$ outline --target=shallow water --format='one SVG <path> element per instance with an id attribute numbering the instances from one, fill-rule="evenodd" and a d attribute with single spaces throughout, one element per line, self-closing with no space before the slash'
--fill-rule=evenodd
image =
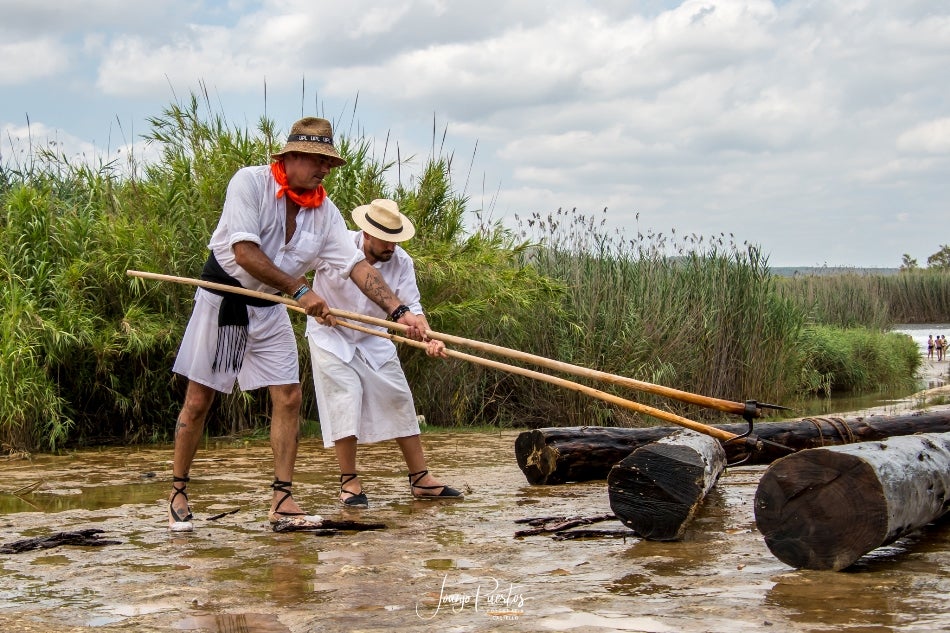
<path id="1" fill-rule="evenodd" d="M 950 324 L 944 323 L 932 324 L 901 324 L 893 326 L 892 331 L 906 334 L 912 338 L 917 345 L 922 355 L 926 358 L 927 352 L 927 342 L 929 336 L 947 335 L 950 334 Z"/>
<path id="2" fill-rule="evenodd" d="M 316 440 L 302 443 L 295 484 L 302 505 L 329 518 L 386 523 L 385 530 L 320 537 L 304 533 L 275 534 L 266 523 L 271 457 L 267 443 L 219 443 L 200 449 L 189 489 L 197 519 L 195 533 L 175 536 L 167 531 L 164 499 L 169 489 L 171 448 L 107 449 L 0 462 L 0 544 L 70 529 L 98 528 L 122 544 L 99 547 L 60 546 L 49 550 L 0 555 L 0 623 L 5 631 L 252 631 L 259 632 L 350 631 L 647 631 L 651 632 L 760 631 L 933 631 L 950 629 L 950 522 L 945 521 L 869 555 L 845 573 L 798 571 L 773 558 L 754 526 L 753 498 L 762 467 L 727 470 L 680 543 L 647 542 L 636 538 L 557 541 L 545 536 L 513 538 L 519 518 L 609 513 L 605 482 L 529 487 L 512 454 L 515 433 L 431 433 L 422 437 L 434 473 L 467 493 L 464 502 L 442 504 L 412 500 L 394 442 L 361 449 L 362 474 L 371 509 L 344 511 L 336 502 L 335 459 Z M 10 492 L 42 481 L 37 491 L 16 496 Z M 238 512 L 211 522 L 207 518 L 236 508 Z M 589 527 L 623 529 L 614 522 Z"/>
<path id="3" fill-rule="evenodd" d="M 872 409 L 878 409 L 882 412 L 888 412 L 888 408 L 900 409 L 914 393 L 943 386 L 950 382 L 950 361 L 945 360 L 937 363 L 935 359 L 928 361 L 927 354 L 927 341 L 929 335 L 950 333 L 950 324 L 905 324 L 894 326 L 892 331 L 910 336 L 918 347 L 922 360 L 916 384 L 907 388 L 861 394 L 836 394 L 829 398 L 823 397 L 810 398 L 795 402 L 785 403 L 793 409 L 788 417 L 799 417 L 832 414 L 843 411 L 862 413 Z"/>

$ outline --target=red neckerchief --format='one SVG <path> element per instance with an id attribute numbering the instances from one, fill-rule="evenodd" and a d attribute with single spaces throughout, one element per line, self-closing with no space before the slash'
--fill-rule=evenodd
<path id="1" fill-rule="evenodd" d="M 283 161 L 274 161 L 271 166 L 271 170 L 276 182 L 279 186 L 276 196 L 278 199 L 286 194 L 288 198 L 296 203 L 301 207 L 317 208 L 321 206 L 326 196 L 326 192 L 322 184 L 315 189 L 299 193 L 290 188 L 285 170 Z"/>

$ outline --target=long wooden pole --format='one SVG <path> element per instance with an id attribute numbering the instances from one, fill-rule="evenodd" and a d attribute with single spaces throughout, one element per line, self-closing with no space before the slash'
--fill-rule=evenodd
<path id="1" fill-rule="evenodd" d="M 738 437 L 735 434 L 658 409 L 564 379 L 524 368 L 472 355 L 446 348 L 445 352 L 450 357 L 457 358 L 495 369 L 531 378 L 583 393 L 606 402 L 682 426 L 724 441 Z M 425 343 L 389 333 L 349 323 L 341 320 L 340 325 L 362 332 L 379 336 L 401 343 L 424 349 L 427 347 Z"/>
<path id="2" fill-rule="evenodd" d="M 607 393 L 575 382 L 523 368 L 447 349 L 447 355 L 474 363 L 543 381 L 580 392 L 613 404 L 697 431 L 724 441 L 737 437 L 737 435 L 681 416 Z M 290 298 L 202 280 L 129 270 L 127 274 L 134 277 L 191 285 L 265 299 L 284 304 L 300 312 L 304 312 L 298 303 Z M 360 321 L 389 328 L 396 327 L 405 330 L 406 326 L 381 319 L 343 310 L 330 309 L 330 313 L 335 317 Z M 425 348 L 425 343 L 370 328 L 365 328 L 341 321 L 340 325 L 414 346 Z M 431 331 L 426 334 L 431 338 L 453 343 L 458 337 L 444 335 Z"/>

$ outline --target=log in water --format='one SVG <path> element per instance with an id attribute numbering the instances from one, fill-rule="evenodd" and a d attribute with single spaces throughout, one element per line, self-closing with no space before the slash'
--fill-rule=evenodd
<path id="1" fill-rule="evenodd" d="M 882 441 L 806 450 L 775 461 L 761 478 L 754 501 L 757 526 L 771 552 L 783 562 L 794 567 L 821 570 L 842 570 L 865 554 L 937 519 L 950 509 L 950 433 L 897 437 Z"/>
<path id="2" fill-rule="evenodd" d="M 523 432 L 515 440 L 516 458 L 529 483 L 540 485 L 605 479 L 613 466 L 642 445 L 654 442 L 681 429 L 675 425 L 643 428 L 593 427 L 544 428 Z M 757 437 L 792 450 L 847 444 L 913 434 L 950 432 L 950 411 L 934 411 L 887 416 L 883 415 L 856 417 L 813 417 L 782 421 L 756 423 L 754 433 Z M 790 452 L 771 444 L 765 444 L 751 454 L 747 464 L 769 464 Z M 748 445 L 740 441 L 724 443 L 728 461 L 732 464 L 748 454 Z M 715 425 L 720 429 L 739 434 L 749 429 L 746 423 Z"/>
<path id="3" fill-rule="evenodd" d="M 691 431 L 680 431 L 637 449 L 611 469 L 607 481 L 610 506 L 617 518 L 643 538 L 650 540 L 667 541 L 680 539 L 693 516 L 726 467 L 726 453 L 717 439 Z"/>

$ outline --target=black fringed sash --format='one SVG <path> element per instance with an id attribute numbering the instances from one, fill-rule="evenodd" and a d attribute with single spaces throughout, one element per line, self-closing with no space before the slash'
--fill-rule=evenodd
<path id="1" fill-rule="evenodd" d="M 213 373 L 222 369 L 238 372 L 241 368 L 246 348 L 249 322 L 247 306 L 262 307 L 275 306 L 277 302 L 251 297 L 214 289 L 205 288 L 207 291 L 222 297 L 218 315 L 218 334 L 215 355 L 212 365 Z M 202 280 L 237 287 L 243 287 L 239 281 L 226 273 L 211 252 L 200 276 Z"/>

